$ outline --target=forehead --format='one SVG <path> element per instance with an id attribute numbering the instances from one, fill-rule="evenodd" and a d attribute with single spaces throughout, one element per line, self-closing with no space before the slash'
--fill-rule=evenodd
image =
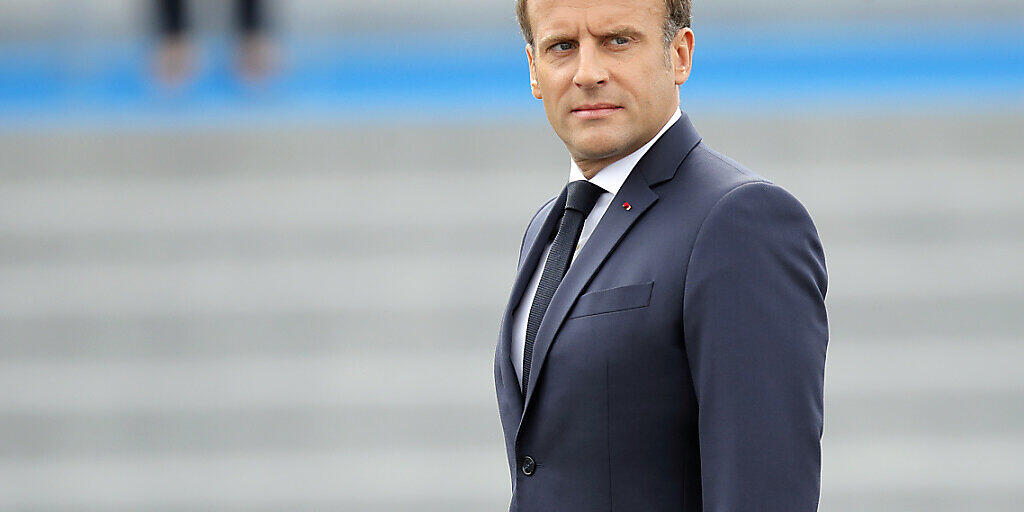
<path id="1" fill-rule="evenodd" d="M 527 12 L 534 35 L 539 36 L 547 32 L 572 32 L 581 28 L 592 30 L 612 26 L 631 25 L 639 29 L 659 29 L 664 18 L 665 0 L 527 0 Z"/>

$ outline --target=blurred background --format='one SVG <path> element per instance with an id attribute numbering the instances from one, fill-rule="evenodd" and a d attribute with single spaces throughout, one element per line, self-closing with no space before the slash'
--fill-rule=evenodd
<path id="1" fill-rule="evenodd" d="M 511 490 L 491 372 L 500 316 L 513 279 L 521 237 L 531 214 L 567 180 L 568 156 L 532 97 L 512 0 L 291 0 L 275 2 L 103 0 L 0 0 L 0 511 L 238 510 L 506 511 Z M 792 0 L 694 0 L 695 65 L 681 102 L 708 144 L 793 192 L 813 215 L 827 256 L 829 327 L 821 511 L 1017 511 L 1024 497 L 1024 143 L 1024 5 L 1018 0 Z"/>

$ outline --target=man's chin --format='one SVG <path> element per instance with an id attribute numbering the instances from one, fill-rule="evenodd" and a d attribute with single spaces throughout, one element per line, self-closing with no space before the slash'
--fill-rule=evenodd
<path id="1" fill-rule="evenodd" d="M 589 137 L 582 140 L 577 140 L 575 144 L 574 151 L 577 157 L 589 160 L 597 160 L 612 157 L 621 152 L 623 148 L 623 141 L 616 138 L 606 137 Z"/>

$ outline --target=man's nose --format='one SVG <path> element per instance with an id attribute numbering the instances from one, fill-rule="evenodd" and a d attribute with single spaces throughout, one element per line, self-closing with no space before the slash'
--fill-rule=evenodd
<path id="1" fill-rule="evenodd" d="M 577 70 L 573 78 L 574 84 L 579 87 L 585 89 L 596 87 L 605 84 L 608 78 L 608 72 L 601 58 L 599 50 L 593 45 L 585 44 L 580 46 L 578 54 Z"/>

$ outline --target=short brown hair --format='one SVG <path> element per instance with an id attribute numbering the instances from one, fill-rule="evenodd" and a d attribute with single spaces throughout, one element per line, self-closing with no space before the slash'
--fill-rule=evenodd
<path id="1" fill-rule="evenodd" d="M 690 27 L 691 17 L 691 0 L 665 0 L 666 14 L 663 26 L 663 43 L 668 46 L 679 30 L 685 27 Z M 526 42 L 532 46 L 534 42 L 533 34 L 529 22 L 527 14 L 527 0 L 516 0 L 516 10 L 520 28 Z"/>

